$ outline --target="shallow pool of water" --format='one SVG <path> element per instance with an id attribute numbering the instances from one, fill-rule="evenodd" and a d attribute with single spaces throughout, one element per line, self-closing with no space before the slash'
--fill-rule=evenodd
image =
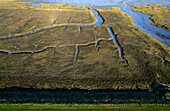
<path id="1" fill-rule="evenodd" d="M 38 6 L 42 4 L 48 3 L 53 5 L 56 4 L 67 3 L 65 4 L 76 6 L 114 6 L 112 5 L 116 6 L 119 6 L 124 3 L 128 3 L 129 5 L 129 2 L 132 6 L 132 4 L 135 5 L 139 5 L 154 4 L 159 4 L 166 5 L 166 6 L 170 5 L 170 1 L 168 0 L 23 0 L 26 1 L 32 1 L 35 3 L 31 5 Z"/>

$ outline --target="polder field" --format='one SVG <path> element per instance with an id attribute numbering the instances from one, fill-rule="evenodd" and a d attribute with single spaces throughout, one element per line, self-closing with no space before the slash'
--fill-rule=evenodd
<path id="1" fill-rule="evenodd" d="M 99 9 L 91 7 L 87 7 L 73 6 L 65 4 L 58 4 L 53 6 L 46 4 L 39 6 L 27 6 L 27 2 L 16 0 L 1 0 L 0 3 L 0 85 L 0 110 L 8 110 L 12 109 L 17 110 L 36 110 L 52 110 L 56 109 L 65 110 L 128 110 L 147 110 L 170 110 L 169 102 L 170 96 L 170 48 L 159 42 L 155 38 L 144 32 L 134 25 L 132 18 L 122 11 L 117 7 L 113 7 L 109 10 Z M 153 21 L 159 20 L 153 24 L 164 28 L 169 31 L 168 9 L 162 6 L 150 5 L 159 9 L 159 14 L 153 15 Z M 155 13 L 149 13 L 150 6 L 134 6 L 136 11 L 151 15 Z M 160 21 L 163 17 L 165 20 Z M 159 19 L 155 18 L 157 15 Z"/>

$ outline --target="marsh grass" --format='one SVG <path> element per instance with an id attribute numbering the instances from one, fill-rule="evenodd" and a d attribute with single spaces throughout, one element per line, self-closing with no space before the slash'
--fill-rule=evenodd
<path id="1" fill-rule="evenodd" d="M 31 32 L 39 30 L 45 28 L 49 28 L 53 26 L 61 26 L 68 25 L 67 21 L 70 18 L 69 24 L 72 25 L 78 24 L 83 25 L 94 24 L 91 22 L 95 22 L 95 20 L 93 16 L 89 11 L 83 11 L 65 10 L 35 10 L 19 9 L 15 9 L 12 11 L 11 12 L 10 9 L 1 9 L 0 12 L 3 17 L 0 18 L 0 19 L 4 21 L 0 23 L 1 31 L 1 38 L 18 35 L 24 34 Z M 7 14 L 4 15 L 4 11 L 7 12 L 5 11 L 9 10 L 7 13 L 9 14 L 5 15 Z M 55 19 L 56 21 L 54 24 Z M 56 19 L 57 17 L 57 20 Z"/>
<path id="2" fill-rule="evenodd" d="M 142 5 L 144 6 L 132 6 L 136 8 L 132 10 L 139 12 L 140 12 L 144 14 L 151 15 L 150 19 L 153 20 L 154 23 L 151 25 L 156 25 L 158 27 L 162 27 L 168 30 L 170 30 L 170 24 L 169 20 L 170 10 L 169 12 L 170 8 L 170 7 L 165 7 L 161 5 L 144 5 L 146 6 Z"/>
<path id="3" fill-rule="evenodd" d="M 25 52 L 29 52 L 31 53 L 16 54 L 12 54 L 5 58 L 5 54 L 0 54 L 1 61 L 3 60 L 0 64 L 0 88 L 16 86 L 27 88 L 31 87 L 36 88 L 53 89 L 60 88 L 99 89 L 150 89 L 153 84 L 160 83 L 169 84 L 170 77 L 169 74 L 170 70 L 169 66 L 170 60 L 170 55 L 169 48 L 165 46 L 152 37 L 139 30 L 132 22 L 132 18 L 117 8 L 112 8 L 112 10 L 97 10 L 104 20 L 104 24 L 99 27 L 90 27 L 82 28 L 82 32 L 79 32 L 77 27 L 64 27 L 63 24 L 67 24 L 68 18 L 71 17 L 69 23 L 74 24 L 90 25 L 95 23 L 96 19 L 92 16 L 92 11 L 85 10 L 81 11 L 73 10 L 52 10 L 49 6 L 45 5 L 38 8 L 24 9 L 20 7 L 20 9 L 0 9 L 1 18 L 1 38 L 5 36 L 6 37 L 13 35 L 21 35 L 32 31 L 37 25 L 37 30 L 44 28 L 50 27 L 56 18 L 59 17 L 54 25 L 54 26 L 61 25 L 61 27 L 46 30 L 30 35 L 18 38 L 6 39 L 0 41 L 0 50 L 14 53 Z M 117 39 L 124 52 L 124 56 L 128 61 L 127 65 L 120 57 L 119 51 L 116 45 L 111 41 L 101 41 L 99 44 L 99 51 L 97 51 L 96 44 L 97 40 L 103 38 L 106 40 L 110 40 L 111 37 L 107 30 L 107 26 L 111 27 L 117 36 Z M 76 46 L 80 45 L 78 58 L 76 60 Z M 87 47 L 84 45 L 89 43 L 93 43 L 94 44 Z"/>

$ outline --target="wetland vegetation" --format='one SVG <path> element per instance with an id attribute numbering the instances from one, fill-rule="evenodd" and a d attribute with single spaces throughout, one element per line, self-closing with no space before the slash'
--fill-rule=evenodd
<path id="1" fill-rule="evenodd" d="M 170 77 L 169 76 L 170 55 L 169 48 L 158 42 L 152 37 L 139 30 L 132 22 L 132 18 L 117 8 L 113 8 L 110 10 L 95 9 L 104 20 L 104 24 L 98 27 L 82 27 L 81 33 L 76 26 L 90 26 L 97 22 L 92 10 L 84 9 L 86 10 L 76 10 L 68 9 L 62 10 L 52 7 L 47 9 L 43 7 L 35 7 L 31 9 L 26 9 L 21 6 L 16 9 L 12 9 L 10 5 L 8 9 L 0 9 L 1 17 L 1 35 L 1 42 L 0 46 L 1 54 L 0 74 L 1 78 L 0 87 L 2 88 L 16 86 L 27 88 L 31 87 L 36 88 L 53 88 L 51 89 L 60 88 L 69 88 L 92 89 L 149 89 L 152 84 L 169 84 Z M 110 27 L 115 35 L 120 46 L 123 49 L 124 57 L 127 60 L 128 64 L 118 56 L 121 56 L 119 49 L 111 40 L 112 38 L 110 34 L 107 30 L 107 27 Z M 77 57 L 75 56 L 79 53 Z"/>
<path id="2" fill-rule="evenodd" d="M 153 16 L 149 18 L 152 20 L 153 20 L 154 23 L 152 24 L 158 26 L 158 27 L 162 27 L 170 31 L 170 23 L 169 19 L 170 11 L 170 7 L 165 7 L 161 5 L 146 5 L 142 6 L 132 6 L 136 8 L 132 10 L 143 13 L 149 15 Z"/>
<path id="3" fill-rule="evenodd" d="M 2 96 L 0 96 L 0 102 L 11 103 L 37 103 L 56 102 L 61 103 L 60 99 L 67 102 L 69 97 L 73 96 L 70 100 L 75 100 L 75 103 L 79 104 L 75 98 L 80 98 L 78 95 L 82 93 L 83 97 L 81 103 L 85 104 L 89 102 L 96 103 L 101 103 L 106 100 L 106 103 L 126 103 L 130 102 L 135 103 L 140 103 L 144 101 L 143 103 L 165 103 L 169 100 L 170 68 L 170 48 L 157 41 L 155 38 L 144 32 L 134 25 L 132 18 L 122 11 L 117 7 L 113 7 L 109 10 L 99 9 L 89 6 L 84 7 L 76 6 L 72 6 L 64 4 L 56 5 L 52 6 L 48 4 L 38 6 L 27 6 L 27 2 L 22 2 L 18 0 L 1 0 L 0 5 L 0 33 L 0 85 Z M 134 6 L 136 7 L 135 11 L 144 11 L 148 14 L 153 15 L 146 9 L 152 9 L 154 13 L 158 10 L 160 15 L 157 20 L 160 21 L 160 19 L 165 17 L 165 20 L 157 23 L 153 17 L 156 26 L 157 25 L 169 27 L 168 14 L 161 12 L 161 10 L 166 12 L 165 7 L 156 5 L 150 5 L 148 6 Z M 152 91 L 154 85 L 160 84 L 166 87 L 166 90 Z M 55 92 L 59 91 L 58 95 L 64 92 L 68 98 L 60 98 Z M 56 98 L 54 101 L 50 101 L 43 95 Z M 32 94 L 36 97 L 32 99 L 23 99 Z M 116 98 L 116 94 L 120 97 L 123 95 L 126 99 Z M 8 91 L 12 87 L 20 90 L 16 90 Z M 24 92 L 23 98 L 20 98 L 21 92 Z M 133 95 L 136 94 L 136 97 L 130 96 L 128 99 L 127 95 Z M 122 91 L 121 93 L 112 93 L 115 91 Z M 20 95 L 13 98 L 14 94 Z M 30 88 L 34 93 L 29 92 Z M 51 89 L 53 93 L 48 93 Z M 9 107 L 5 103 L 4 107 Z M 92 96 L 87 97 L 88 93 Z M 41 97 L 37 97 L 40 93 Z M 0 108 L 4 106 L 1 104 Z M 20 91 L 21 88 L 25 89 Z M 19 106 L 13 106 L 17 108 Z"/>

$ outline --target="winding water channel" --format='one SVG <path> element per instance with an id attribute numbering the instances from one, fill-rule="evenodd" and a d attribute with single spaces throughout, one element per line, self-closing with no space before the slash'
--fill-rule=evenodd
<path id="1" fill-rule="evenodd" d="M 131 16 L 132 16 L 134 24 L 140 29 L 144 31 L 146 33 L 156 38 L 156 39 L 169 47 L 170 47 L 170 32 L 169 32 L 165 29 L 156 27 L 150 24 L 154 22 L 149 19 L 151 17 L 148 15 L 146 15 L 139 12 L 135 12 L 132 10 L 133 8 L 129 6 L 135 5 L 139 5 L 138 6 L 142 5 L 157 4 L 162 5 L 168 7 L 170 6 L 170 1 L 168 0 L 22 0 L 25 1 L 33 1 L 34 3 L 27 5 L 38 6 L 44 4 L 53 4 L 51 5 L 65 3 L 69 5 L 76 6 L 92 6 L 95 8 L 109 9 L 111 7 L 120 7 L 121 10 L 127 14 Z M 80 32 L 81 31 L 81 27 L 79 27 Z"/>
<path id="2" fill-rule="evenodd" d="M 69 17 L 68 22 L 67 20 L 68 25 L 64 25 L 62 26 L 69 27 L 78 27 L 79 32 L 81 32 L 81 27 L 95 27 L 93 26 L 97 27 L 101 26 L 104 22 L 104 21 L 97 11 L 93 8 L 91 8 L 92 13 L 93 11 L 94 16 L 97 20 L 97 22 L 95 24 L 91 25 L 69 25 L 69 21 L 71 17 Z M 107 40 L 108 41 L 114 41 L 115 45 L 118 47 L 119 51 L 120 58 L 125 62 L 127 63 L 127 61 L 128 60 L 124 59 L 123 55 L 124 57 L 123 49 L 118 42 L 117 38 L 113 31 L 111 27 L 107 27 L 107 29 L 109 33 L 113 39 L 109 40 Z M 42 29 L 35 31 L 34 29 L 32 33 L 28 33 L 23 35 L 16 36 L 14 35 L 10 37 L 4 38 L 0 38 L 0 40 L 9 39 L 14 38 L 23 37 L 37 33 L 41 31 L 42 31 L 55 28 L 59 27 L 63 27 L 61 26 L 54 26 L 53 28 L 53 26 L 55 23 L 57 19 L 58 18 L 56 18 L 50 28 L 49 27 L 47 28 Z M 9 55 L 14 54 L 32 54 L 30 55 L 31 57 L 34 53 L 38 53 L 43 51 L 37 51 L 37 46 L 39 45 L 35 45 L 35 48 L 33 52 L 20 52 L 14 53 L 12 52 L 0 51 L 0 53 L 3 53 L 7 55 L 7 56 L 4 57 L 4 59 L 8 57 Z M 77 44 L 76 47 L 76 58 L 77 60 L 80 50 L 79 52 L 79 47 L 86 47 L 91 45 L 95 45 L 95 43 L 89 43 L 85 44 Z M 106 41 L 106 40 L 102 40 L 98 40 L 96 44 L 96 48 L 98 48 L 99 43 L 102 41 Z M 42 50 L 44 51 L 47 49 Z"/>
<path id="3" fill-rule="evenodd" d="M 112 7 L 117 6 L 118 7 L 127 14 L 133 17 L 133 21 L 136 26 L 138 26 L 138 28 L 142 30 L 148 34 L 154 37 L 159 41 L 170 47 L 170 32 L 168 32 L 164 29 L 151 25 L 152 21 L 149 18 L 150 16 L 142 14 L 138 12 L 134 12 L 132 7 L 129 6 L 132 5 L 142 5 L 153 4 L 155 3 L 150 1 L 144 0 L 49 0 L 51 1 L 45 0 L 24 0 L 27 1 L 34 1 L 34 3 L 28 5 L 38 6 L 42 4 L 49 3 L 53 5 L 55 4 L 66 3 L 69 5 L 78 6 L 92 6 L 94 7 L 90 10 L 94 12 L 93 13 L 97 21 L 95 24 L 91 25 L 69 25 L 69 23 L 70 17 L 68 20 L 68 25 L 64 25 L 65 28 L 66 27 L 77 27 L 80 33 L 81 31 L 81 27 L 98 27 L 102 25 L 104 21 L 97 11 L 93 8 L 111 9 L 109 8 Z M 107 29 L 109 33 L 113 39 L 107 41 L 113 41 L 118 48 L 119 50 L 119 54 L 121 59 L 128 64 L 126 59 L 124 58 L 123 49 L 119 43 L 113 31 L 110 27 L 107 27 Z M 10 37 L 4 38 L 0 38 L 0 40 L 8 39 L 13 38 L 22 37 L 34 34 L 39 32 L 42 31 L 59 27 L 63 27 L 63 26 L 53 26 L 55 23 L 57 19 L 58 18 L 56 18 L 51 26 L 51 27 L 46 28 L 38 30 L 33 30 L 33 32 L 22 35 L 16 36 L 15 35 Z M 5 54 L 8 56 L 12 54 L 15 54 L 28 53 L 32 55 L 32 54 L 37 53 L 36 50 L 37 47 L 34 48 L 36 49 L 32 52 L 23 52 L 13 53 L 1 51 L 0 52 Z M 154 2 L 165 6 L 169 6 L 170 2 L 169 2 L 165 0 L 153 0 L 159 2 Z M 77 52 L 76 57 L 77 59 L 79 52 L 79 47 L 84 46 L 94 45 L 95 43 L 89 44 L 91 43 L 83 45 L 81 45 L 77 44 L 76 47 Z M 100 40 L 98 41 L 97 42 L 96 47 L 98 46 L 100 41 L 102 41 L 104 40 Z"/>

